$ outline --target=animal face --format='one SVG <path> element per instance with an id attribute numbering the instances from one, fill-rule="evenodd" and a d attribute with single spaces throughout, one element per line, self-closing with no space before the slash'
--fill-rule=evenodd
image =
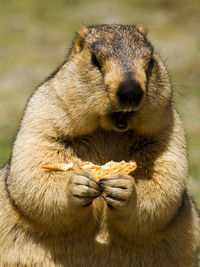
<path id="1" fill-rule="evenodd" d="M 147 112 L 155 111 L 155 102 L 158 108 L 165 106 L 171 96 L 167 73 L 164 67 L 147 38 L 141 26 L 123 25 L 98 25 L 96 26 L 84 27 L 78 32 L 69 56 L 69 62 L 76 65 L 77 72 L 75 77 L 79 80 L 79 87 L 85 100 L 92 98 L 96 106 L 92 107 L 94 113 L 99 114 L 99 122 L 100 126 L 106 129 L 113 129 L 119 131 L 124 131 L 134 128 L 134 122 L 138 121 L 139 114 Z"/>

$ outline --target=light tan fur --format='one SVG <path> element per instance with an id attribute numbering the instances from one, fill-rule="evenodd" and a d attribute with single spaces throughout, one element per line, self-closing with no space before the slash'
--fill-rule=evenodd
<path id="1" fill-rule="evenodd" d="M 55 74 L 43 83 L 35 92 L 29 101 L 13 148 L 11 160 L 0 172 L 0 267 L 31 266 L 101 267 L 105 266 L 114 267 L 197 267 L 197 248 L 200 235 L 199 225 L 200 221 L 195 207 L 186 190 L 188 171 L 184 133 L 181 122 L 173 101 L 172 91 L 166 69 L 155 51 L 151 50 L 141 27 L 117 25 L 86 26 L 79 32 L 68 58 Z M 152 57 L 154 63 L 148 78 L 148 88 L 141 103 L 130 120 L 127 131 L 120 132 L 115 129 L 108 114 L 121 109 L 116 96 L 117 89 L 121 81 L 118 74 L 113 74 L 117 69 L 119 73 L 131 72 L 140 73 L 141 81 L 146 85 L 147 71 Z M 132 176 L 124 175 L 104 179 L 101 183 L 96 182 L 91 175 L 77 168 L 82 161 L 90 161 L 95 164 L 102 165 L 111 160 L 118 161 L 136 160 L 138 167 Z M 58 172 L 42 169 L 43 165 L 54 163 L 68 163 L 73 161 L 77 171 Z M 102 68 L 101 70 L 91 64 L 91 49 L 97 55 Z M 110 76 L 116 89 L 104 81 Z M 113 70 L 107 66 L 110 62 L 116 66 Z M 95 42 L 99 45 L 98 49 L 91 48 Z M 99 196 L 102 191 L 109 198 Z"/>

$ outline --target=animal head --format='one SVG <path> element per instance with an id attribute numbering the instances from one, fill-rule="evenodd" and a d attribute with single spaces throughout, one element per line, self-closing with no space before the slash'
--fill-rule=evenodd
<path id="1" fill-rule="evenodd" d="M 62 91 L 63 97 L 72 108 L 73 112 L 79 112 L 76 110 L 80 108 L 82 121 L 85 113 L 89 122 L 89 118 L 93 118 L 94 127 L 101 127 L 108 130 L 125 131 L 132 129 L 142 132 L 154 131 L 158 123 L 157 118 L 163 117 L 165 111 L 171 100 L 171 90 L 167 72 L 162 62 L 151 44 L 147 39 L 145 30 L 142 26 L 132 25 L 117 25 L 99 25 L 84 27 L 77 33 L 70 50 L 67 61 L 62 71 L 62 76 L 65 71 L 66 75 L 67 90 Z"/>

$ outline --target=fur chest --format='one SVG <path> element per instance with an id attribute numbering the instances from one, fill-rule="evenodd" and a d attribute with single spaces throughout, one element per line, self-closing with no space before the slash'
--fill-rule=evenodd
<path id="1" fill-rule="evenodd" d="M 133 131 L 129 131 L 121 133 L 114 131 L 106 131 L 98 129 L 90 135 L 87 135 L 71 139 L 72 140 L 67 139 L 65 142 L 65 146 L 69 151 L 71 155 L 80 159 L 83 161 L 89 161 L 95 164 L 102 165 L 112 160 L 118 162 L 123 160 L 127 161 L 134 160 L 136 161 L 138 167 L 134 173 L 137 177 L 146 176 L 147 172 L 148 174 L 152 173 L 155 159 L 159 156 L 160 151 L 160 144 L 156 141 L 147 139 L 143 137 L 139 136 Z"/>
<path id="2" fill-rule="evenodd" d="M 91 135 L 87 135 L 79 137 L 69 140 L 67 144 L 70 151 L 74 156 L 79 158 L 83 161 L 89 161 L 95 164 L 102 165 L 111 160 L 117 161 L 121 161 L 123 160 L 128 161 L 133 159 L 132 143 L 133 135 L 132 133 L 121 133 L 98 130 Z"/>

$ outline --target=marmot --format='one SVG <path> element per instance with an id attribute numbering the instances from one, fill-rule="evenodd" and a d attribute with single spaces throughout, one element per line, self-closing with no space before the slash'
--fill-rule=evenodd
<path id="1" fill-rule="evenodd" d="M 167 71 L 159 56 L 147 38 L 143 27 L 135 25 L 95 25 L 82 28 L 76 35 L 66 60 L 34 93 L 28 103 L 13 147 L 11 159 L 0 172 L 0 266 L 24 266 L 111 267 L 173 267 L 187 267 L 197 266 L 197 250 L 200 233 L 199 226 L 200 221 L 195 206 L 186 189 L 188 168 L 183 127 L 174 103 L 172 89 Z M 101 165 L 111 160 L 117 161 L 134 159 L 139 167 L 132 175 L 119 174 L 96 181 L 90 173 L 79 169 L 80 163 L 86 161 Z M 46 170 L 41 167 L 45 164 L 74 162 L 77 170 L 64 172 Z"/>

